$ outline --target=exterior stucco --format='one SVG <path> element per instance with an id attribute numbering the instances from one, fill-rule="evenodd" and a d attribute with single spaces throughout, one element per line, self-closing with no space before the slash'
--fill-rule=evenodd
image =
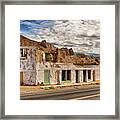
<path id="1" fill-rule="evenodd" d="M 71 63 L 60 63 L 46 62 L 45 59 L 45 53 L 41 50 L 39 48 L 31 47 L 23 46 L 25 47 L 21 47 L 21 49 L 26 49 L 27 51 L 27 57 L 23 59 L 20 59 L 20 72 L 23 72 L 23 84 L 30 84 L 34 85 L 45 84 L 45 70 L 48 70 L 49 72 L 49 80 L 50 84 L 61 84 L 65 82 L 75 83 L 78 82 L 86 82 L 93 81 L 93 70 L 95 70 L 95 79 L 98 80 L 100 79 L 99 70 L 99 65 L 74 65 Z M 67 80 L 67 77 L 66 80 L 68 81 L 63 81 L 62 78 L 62 72 L 63 70 L 67 72 L 68 71 L 70 71 L 70 76 L 71 76 L 70 80 Z M 92 71 L 91 72 L 91 79 L 88 79 L 88 70 Z M 78 79 L 76 82 L 76 71 L 78 71 Z M 86 73 L 85 74 L 85 80 L 83 80 L 84 75 L 83 74 L 83 69 Z"/>

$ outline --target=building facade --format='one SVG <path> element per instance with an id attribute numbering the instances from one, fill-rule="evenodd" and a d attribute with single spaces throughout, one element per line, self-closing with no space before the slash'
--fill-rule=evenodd
<path id="1" fill-rule="evenodd" d="M 52 53 L 48 51 L 43 51 L 40 47 L 36 46 L 22 46 L 21 44 L 20 49 L 20 84 L 23 85 L 35 85 L 50 84 L 54 84 L 71 83 L 78 83 L 94 81 L 96 80 L 96 69 L 93 67 L 86 67 L 74 65 L 73 63 L 68 63 L 52 62 L 55 56 L 55 53 Z"/>

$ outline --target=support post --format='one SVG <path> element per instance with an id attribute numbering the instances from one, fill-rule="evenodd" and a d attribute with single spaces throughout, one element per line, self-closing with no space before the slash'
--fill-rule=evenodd
<path id="1" fill-rule="evenodd" d="M 89 82 L 88 77 L 88 70 L 86 70 L 86 74 L 85 79 L 86 82 Z"/>
<path id="2" fill-rule="evenodd" d="M 76 75 L 75 70 L 71 70 L 71 83 L 76 83 Z"/>
<path id="3" fill-rule="evenodd" d="M 65 80 L 67 80 L 67 70 L 65 70 Z"/>
<path id="4" fill-rule="evenodd" d="M 78 69 L 78 83 L 80 83 L 80 71 Z"/>
<path id="5" fill-rule="evenodd" d="M 79 71 L 80 75 L 80 82 L 83 82 L 83 70 L 81 70 Z"/>
<path id="6" fill-rule="evenodd" d="M 59 81 L 61 85 L 62 77 L 62 70 L 60 70 L 59 73 Z"/>
<path id="7" fill-rule="evenodd" d="M 93 81 L 93 70 L 91 68 L 91 81 Z"/>

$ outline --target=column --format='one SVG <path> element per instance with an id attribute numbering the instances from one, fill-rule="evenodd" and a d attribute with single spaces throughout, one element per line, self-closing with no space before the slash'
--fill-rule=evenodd
<path id="1" fill-rule="evenodd" d="M 40 83 L 44 82 L 44 70 L 36 70 L 36 84 L 42 84 Z"/>
<path id="2" fill-rule="evenodd" d="M 91 81 L 93 81 L 93 70 L 91 68 Z"/>
<path id="3" fill-rule="evenodd" d="M 83 70 L 81 70 L 79 71 L 80 75 L 80 82 L 83 82 Z"/>
<path id="4" fill-rule="evenodd" d="M 55 74 L 55 70 L 51 69 L 49 74 L 50 84 L 56 84 Z"/>
<path id="5" fill-rule="evenodd" d="M 78 69 L 78 83 L 80 83 L 80 71 Z"/>
<path id="6" fill-rule="evenodd" d="M 62 70 L 60 70 L 59 73 L 59 81 L 61 85 L 62 77 Z"/>
<path id="7" fill-rule="evenodd" d="M 65 70 L 65 80 L 67 80 L 67 70 Z"/>
<path id="8" fill-rule="evenodd" d="M 75 70 L 71 70 L 71 83 L 76 83 L 76 75 Z"/>
<path id="9" fill-rule="evenodd" d="M 36 85 L 40 83 L 37 82 L 39 82 L 38 75 L 38 70 L 36 70 Z"/>
<path id="10" fill-rule="evenodd" d="M 89 82 L 88 77 L 88 70 L 86 70 L 86 74 L 85 81 L 88 82 Z"/>

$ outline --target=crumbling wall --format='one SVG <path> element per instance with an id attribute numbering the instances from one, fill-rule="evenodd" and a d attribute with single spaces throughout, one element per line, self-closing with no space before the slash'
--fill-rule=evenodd
<path id="1" fill-rule="evenodd" d="M 35 84 L 36 80 L 36 75 L 35 68 L 36 70 L 35 65 L 36 65 L 35 56 L 35 48 L 30 48 L 27 47 L 23 49 L 27 49 L 27 58 L 23 60 L 20 60 L 20 71 L 23 72 L 23 84 Z"/>
<path id="2" fill-rule="evenodd" d="M 71 70 L 71 83 L 76 83 L 76 77 L 75 70 Z"/>
<path id="3" fill-rule="evenodd" d="M 20 60 L 20 69 L 23 70 L 35 70 L 35 49 L 34 48 L 28 49 L 27 47 L 27 58 L 24 60 Z"/>
<path id="4" fill-rule="evenodd" d="M 23 82 L 25 84 L 35 84 L 36 78 L 35 80 L 36 76 L 36 75 L 35 71 L 24 71 L 23 74 L 24 77 Z"/>
<path id="5" fill-rule="evenodd" d="M 43 62 L 45 58 L 44 57 L 44 53 L 40 48 L 36 48 L 35 53 L 36 62 L 38 63 L 42 63 Z"/>

